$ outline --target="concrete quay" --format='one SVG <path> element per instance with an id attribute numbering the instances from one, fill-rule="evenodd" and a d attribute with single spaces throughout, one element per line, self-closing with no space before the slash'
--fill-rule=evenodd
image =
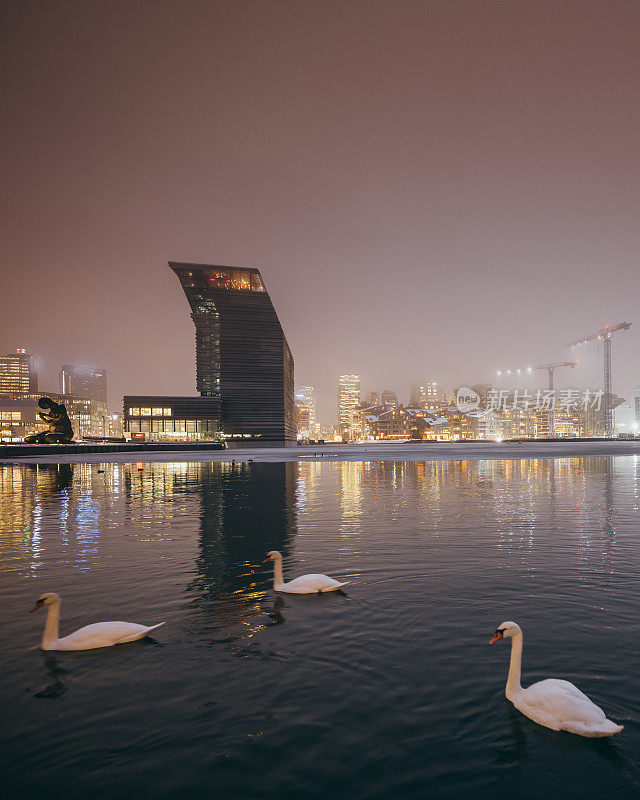
<path id="1" fill-rule="evenodd" d="M 10 453 L 0 450 L 0 463 L 71 463 L 198 462 L 235 462 L 356 461 L 416 461 L 551 458 L 578 458 L 600 456 L 640 456 L 640 440 L 575 439 L 571 440 L 523 440 L 498 442 L 481 440 L 458 442 L 370 442 L 359 443 L 314 445 L 283 448 L 214 449 L 210 443 L 125 445 L 77 445 L 75 452 L 59 452 L 58 445 L 36 446 L 37 452 L 27 453 L 22 446 L 19 453 Z"/>

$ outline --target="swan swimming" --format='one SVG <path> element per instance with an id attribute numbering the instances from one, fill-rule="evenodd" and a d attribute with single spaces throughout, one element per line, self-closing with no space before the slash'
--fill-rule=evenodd
<path id="1" fill-rule="evenodd" d="M 31 612 L 46 606 L 47 614 L 44 631 L 41 643 L 41 649 L 47 651 L 63 651 L 95 649 L 133 641 L 144 638 L 157 628 L 166 623 L 163 622 L 149 627 L 134 623 L 118 621 L 113 621 L 90 624 L 77 630 L 65 637 L 59 638 L 59 625 L 61 598 L 57 593 L 48 593 L 41 594 Z"/>
<path id="2" fill-rule="evenodd" d="M 559 679 L 548 679 L 537 682 L 524 689 L 521 685 L 521 667 L 523 640 L 522 630 L 515 622 L 507 621 L 499 626 L 489 644 L 493 644 L 504 638 L 512 638 L 510 664 L 505 693 L 507 697 L 519 711 L 536 723 L 557 731 L 563 730 L 586 737 L 597 737 L 610 736 L 623 730 L 623 726 L 609 720 L 602 709 L 592 702 L 589 698 L 570 682 Z"/>
<path id="3" fill-rule="evenodd" d="M 282 554 L 278 551 L 268 551 L 266 559 L 262 562 L 265 563 L 270 560 L 274 562 L 274 576 L 273 587 L 275 591 L 290 593 L 306 594 L 313 593 L 321 593 L 335 591 L 346 585 L 349 582 L 339 582 L 328 576 L 323 574 L 308 574 L 300 576 L 286 583 L 283 578 L 282 561 Z"/>

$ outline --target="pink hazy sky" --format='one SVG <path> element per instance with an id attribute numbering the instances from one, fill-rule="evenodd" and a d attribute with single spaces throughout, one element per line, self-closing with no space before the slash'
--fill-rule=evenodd
<path id="1" fill-rule="evenodd" d="M 40 357 L 41 388 L 55 390 L 61 363 L 90 364 L 108 369 L 110 402 L 119 409 L 123 393 L 195 394 L 194 332 L 183 293 L 167 260 L 259 266 L 295 356 L 297 383 L 317 385 L 321 421 L 334 420 L 337 377 L 340 372 L 360 373 L 364 390 L 392 388 L 407 402 L 410 385 L 429 376 L 446 386 L 492 380 L 497 368 L 568 359 L 567 343 L 605 324 L 628 320 L 636 324 L 614 342 L 614 390 L 623 394 L 640 381 L 638 364 L 640 277 L 639 72 L 640 6 L 637 2 L 541 1 L 218 0 L 95 2 L 20 1 L 1 5 L 3 124 L 0 132 L 4 195 L 0 351 L 24 347 Z M 594 346 L 581 369 L 567 374 L 558 384 L 601 386 L 600 357 Z"/>

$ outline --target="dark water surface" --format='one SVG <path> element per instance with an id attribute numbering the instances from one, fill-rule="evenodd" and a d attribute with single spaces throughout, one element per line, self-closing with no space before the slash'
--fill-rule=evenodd
<path id="1" fill-rule="evenodd" d="M 244 464 L 162 463 L 135 465 L 0 466 L 1 751 L 3 795 L 12 798 L 223 798 L 227 800 L 345 798 L 632 798 L 640 794 L 640 527 L 638 523 L 640 459 L 630 456 L 613 458 L 499 461 Z M 626 729 L 613 739 L 590 740 L 541 728 L 520 715 L 504 697 L 510 643 L 486 644 L 498 624 L 512 618 L 525 632 L 523 683 L 560 676 L 575 683 Z M 165 624 L 152 640 L 82 653 L 44 654 L 37 648 L 45 615 L 26 613 L 42 591 L 56 591 L 63 596 L 61 635 L 90 622 L 112 619 Z M 272 593 L 270 565 L 260 564 L 269 548 L 283 551 L 287 576 L 319 571 L 350 581 L 346 595 L 296 596 Z"/>

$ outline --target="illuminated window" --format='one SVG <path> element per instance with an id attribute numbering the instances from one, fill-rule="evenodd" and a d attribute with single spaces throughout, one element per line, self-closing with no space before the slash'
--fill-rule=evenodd
<path id="1" fill-rule="evenodd" d="M 140 414 L 140 409 L 138 408 L 133 407 L 129 408 L 128 412 L 130 416 L 139 416 Z"/>
<path id="2" fill-rule="evenodd" d="M 188 420 L 190 421 L 186 421 L 186 432 L 189 434 L 195 434 L 196 432 L 196 422 L 194 421 Z"/>
<path id="3" fill-rule="evenodd" d="M 151 433 L 150 427 L 151 429 L 151 421 L 149 420 L 141 420 L 140 424 L 140 428 L 141 432 L 147 433 Z"/>
<path id="4" fill-rule="evenodd" d="M 171 416 L 172 414 L 172 409 L 170 408 L 163 408 L 163 416 Z"/>
<path id="5" fill-rule="evenodd" d="M 212 270 L 209 275 L 209 280 L 214 287 L 227 289 L 231 288 L 231 281 L 229 272 L 220 270 Z"/>
<path id="6" fill-rule="evenodd" d="M 151 416 L 151 408 L 149 408 L 141 407 L 140 411 L 140 415 L 143 416 Z"/>
<path id="7" fill-rule="evenodd" d="M 264 290 L 259 280 L 254 283 L 253 275 L 249 270 L 239 269 L 232 269 L 230 270 L 210 270 L 209 275 L 210 284 L 215 288 L 243 290 L 247 291 L 250 290 L 259 291 Z"/>
<path id="8" fill-rule="evenodd" d="M 21 413 L 19 412 L 12 412 L 11 414 L 11 418 L 14 420 L 20 420 L 21 418 Z"/>
<path id="9" fill-rule="evenodd" d="M 161 408 L 153 408 L 152 411 L 152 416 L 156 417 L 160 417 L 163 416 L 163 409 Z"/>
<path id="10" fill-rule="evenodd" d="M 173 433 L 174 431 L 174 424 L 172 420 L 164 420 L 163 423 L 164 428 L 164 432 L 169 432 Z"/>
<path id="11" fill-rule="evenodd" d="M 140 421 L 138 420 L 133 420 L 129 422 L 129 431 L 133 433 L 136 432 L 140 433 Z"/>
<path id="12" fill-rule="evenodd" d="M 186 432 L 185 421 L 186 420 L 176 420 L 174 421 L 175 425 L 175 432 L 179 432 L 182 433 Z"/>
<path id="13" fill-rule="evenodd" d="M 154 433 L 158 433 L 162 432 L 163 421 L 161 420 L 154 420 L 156 419 L 152 420 L 152 430 Z"/>

